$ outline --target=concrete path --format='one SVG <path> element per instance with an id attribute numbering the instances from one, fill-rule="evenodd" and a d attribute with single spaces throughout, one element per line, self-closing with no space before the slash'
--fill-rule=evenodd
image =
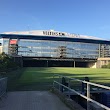
<path id="1" fill-rule="evenodd" d="M 5 99 L 4 97 L 2 101 L 0 101 L 0 110 L 70 110 L 65 104 L 61 102 L 59 98 L 55 95 L 49 92 L 45 91 L 25 91 L 21 92 L 9 92 L 6 97 Z"/>

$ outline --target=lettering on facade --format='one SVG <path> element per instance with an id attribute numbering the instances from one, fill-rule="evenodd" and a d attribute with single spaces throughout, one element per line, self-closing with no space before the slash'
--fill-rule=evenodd
<path id="1" fill-rule="evenodd" d="M 46 31 L 43 31 L 43 35 L 56 36 L 65 36 L 65 33 L 59 32 Z"/>
<path id="2" fill-rule="evenodd" d="M 68 37 L 66 36 L 70 37 L 75 38 L 80 38 L 80 35 L 78 34 L 73 34 L 61 32 L 48 31 L 43 31 L 43 35 L 50 36 L 61 36 L 59 37 L 64 36 Z"/>

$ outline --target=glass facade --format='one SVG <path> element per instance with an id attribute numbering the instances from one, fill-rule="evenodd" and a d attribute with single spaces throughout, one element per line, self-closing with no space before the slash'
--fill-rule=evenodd
<path id="1" fill-rule="evenodd" d="M 74 42 L 58 41 L 42 40 L 33 40 L 19 39 L 18 42 L 18 55 L 26 56 L 39 57 L 46 57 L 63 58 L 98 58 L 99 54 L 99 44 L 86 43 L 80 42 Z"/>
<path id="2" fill-rule="evenodd" d="M 3 39 L 0 39 L 0 53 L 2 53 L 2 51 Z"/>
<path id="3" fill-rule="evenodd" d="M 8 54 L 9 48 L 9 39 L 3 39 L 3 53 L 4 51 L 7 55 Z"/>
<path id="4" fill-rule="evenodd" d="M 106 44 L 100 44 L 100 48 L 99 46 L 100 50 L 100 57 L 110 57 L 110 45 Z"/>
<path id="5" fill-rule="evenodd" d="M 100 57 L 104 58 L 105 57 L 110 57 L 110 45 L 107 41 L 103 41 L 97 40 L 93 41 L 93 40 L 81 39 L 77 39 L 71 38 L 73 39 L 66 38 L 68 39 L 62 38 L 55 37 L 57 38 L 52 37 L 36 36 L 7 36 L 4 38 L 5 37 L 1 37 L 0 41 L 2 49 L 1 50 L 7 54 L 19 55 L 22 56 L 38 57 L 42 57 L 59 58 L 83 58 L 96 59 Z M 107 42 L 107 44 L 105 43 Z"/>

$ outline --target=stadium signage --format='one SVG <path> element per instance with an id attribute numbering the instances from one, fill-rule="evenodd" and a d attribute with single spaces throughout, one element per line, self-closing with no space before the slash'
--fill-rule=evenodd
<path id="1" fill-rule="evenodd" d="M 76 34 L 73 34 L 62 32 L 49 31 L 43 31 L 43 35 L 50 36 L 57 36 L 62 37 L 60 36 L 64 37 L 62 36 L 75 38 L 80 38 L 80 35 Z"/>
<path id="2" fill-rule="evenodd" d="M 43 35 L 56 36 L 65 36 L 65 33 L 61 32 L 57 32 L 49 31 L 43 31 Z"/>
<path id="3" fill-rule="evenodd" d="M 17 40 L 10 40 L 10 44 L 17 44 Z"/>

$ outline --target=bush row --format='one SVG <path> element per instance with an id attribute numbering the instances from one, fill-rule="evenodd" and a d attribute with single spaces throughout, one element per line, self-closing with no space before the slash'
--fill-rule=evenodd
<path id="1" fill-rule="evenodd" d="M 107 65 L 103 65 L 102 68 L 106 68 L 110 69 L 110 63 Z"/>

